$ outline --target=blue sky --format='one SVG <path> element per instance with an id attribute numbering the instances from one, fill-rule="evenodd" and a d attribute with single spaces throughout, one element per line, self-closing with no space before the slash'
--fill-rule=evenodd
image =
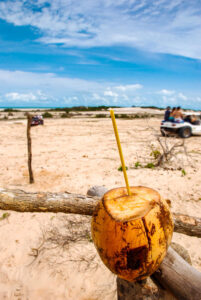
<path id="1" fill-rule="evenodd" d="M 125 0 L 54 0 L 50 1 L 40 0 L 0 0 L 0 107 L 51 107 L 85 105 L 101 105 L 138 106 L 153 105 L 163 107 L 167 105 L 180 106 L 187 108 L 201 109 L 201 0 Z"/>

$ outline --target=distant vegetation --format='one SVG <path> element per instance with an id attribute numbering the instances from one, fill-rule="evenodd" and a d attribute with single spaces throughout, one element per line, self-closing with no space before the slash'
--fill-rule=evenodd
<path id="1" fill-rule="evenodd" d="M 69 112 L 65 112 L 61 114 L 61 118 L 69 118 L 70 116 Z"/>
<path id="2" fill-rule="evenodd" d="M 164 110 L 165 108 L 154 106 L 138 106 L 138 107 L 148 109 L 153 109 Z M 132 107 L 137 107 L 135 106 L 133 105 Z"/>
<path id="3" fill-rule="evenodd" d="M 109 117 L 109 115 L 103 114 L 97 114 L 93 117 L 98 118 L 105 118 Z"/>
<path id="4" fill-rule="evenodd" d="M 43 118 L 53 118 L 53 115 L 51 113 L 47 112 L 46 112 L 42 114 Z"/>
<path id="5" fill-rule="evenodd" d="M 11 108 L 7 108 L 3 110 L 5 111 L 3 112 L 9 112 L 10 113 L 14 112 L 18 112 L 19 110 Z"/>
<path id="6" fill-rule="evenodd" d="M 49 110 L 56 111 L 63 111 L 67 112 L 78 111 L 93 111 L 108 110 L 108 108 L 118 108 L 119 106 L 92 106 L 86 107 L 88 106 L 74 106 L 76 107 L 58 108 L 53 108 Z"/>
<path id="7" fill-rule="evenodd" d="M 115 114 L 115 118 L 130 119 L 134 119 L 149 118 L 154 117 L 154 115 L 145 113 L 141 114 Z"/>
<path id="8" fill-rule="evenodd" d="M 138 107 L 148 109 L 154 109 L 161 110 L 165 110 L 166 108 L 154 106 L 137 106 L 133 105 L 132 107 Z M 184 108 L 182 106 L 182 110 L 185 111 L 190 111 L 188 110 L 195 111 L 201 111 L 198 109 Z"/>

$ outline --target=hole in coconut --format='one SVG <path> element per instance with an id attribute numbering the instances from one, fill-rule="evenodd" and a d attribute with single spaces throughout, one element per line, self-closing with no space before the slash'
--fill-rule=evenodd
<path id="1" fill-rule="evenodd" d="M 160 197 L 159 193 L 149 188 L 143 187 L 132 187 L 131 190 L 132 195 L 130 196 L 126 195 L 126 188 L 120 188 L 111 190 L 104 195 L 103 200 L 103 204 L 106 210 L 111 217 L 116 220 L 125 222 L 128 221 L 138 219 L 143 217 L 160 201 Z"/>

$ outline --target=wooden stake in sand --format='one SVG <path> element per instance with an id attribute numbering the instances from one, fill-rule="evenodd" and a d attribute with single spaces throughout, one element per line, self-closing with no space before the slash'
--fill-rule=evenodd
<path id="1" fill-rule="evenodd" d="M 34 180 L 32 168 L 32 151 L 31 140 L 31 136 L 30 132 L 31 126 L 32 114 L 31 116 L 28 112 L 27 117 L 27 140 L 28 156 L 28 163 L 29 179 L 29 184 L 34 183 Z"/>
<path id="2" fill-rule="evenodd" d="M 117 144 L 119 152 L 122 168 L 123 172 L 126 185 L 128 194 L 130 196 L 132 195 L 130 189 L 127 175 L 124 159 L 122 150 L 120 141 L 117 127 L 115 117 L 114 112 L 111 108 L 110 113 L 112 121 L 115 134 Z"/>

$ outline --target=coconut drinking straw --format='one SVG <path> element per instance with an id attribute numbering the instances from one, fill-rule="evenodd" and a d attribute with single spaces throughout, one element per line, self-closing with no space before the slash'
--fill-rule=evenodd
<path id="1" fill-rule="evenodd" d="M 115 117 L 114 112 L 111 108 L 110 113 L 112 121 L 115 134 L 117 144 L 119 152 L 122 168 L 123 172 L 126 185 L 128 194 L 130 196 L 132 195 L 130 189 L 127 175 L 126 170 L 124 159 L 123 155 L 120 141 L 117 127 Z"/>

